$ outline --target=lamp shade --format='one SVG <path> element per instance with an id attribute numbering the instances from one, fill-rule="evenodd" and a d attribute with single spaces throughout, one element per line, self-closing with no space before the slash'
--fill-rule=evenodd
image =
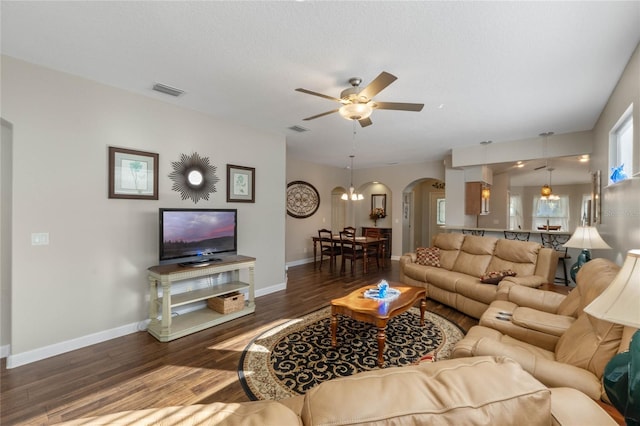
<path id="1" fill-rule="evenodd" d="M 595 227 L 589 226 L 578 226 L 571 237 L 562 247 L 586 249 L 612 249 L 602 238 Z"/>
<path id="2" fill-rule="evenodd" d="M 610 322 L 637 328 L 640 328 L 640 250 L 630 250 L 621 269 L 609 286 L 594 300 L 590 304 L 584 308 L 584 312 L 597 318 Z"/>

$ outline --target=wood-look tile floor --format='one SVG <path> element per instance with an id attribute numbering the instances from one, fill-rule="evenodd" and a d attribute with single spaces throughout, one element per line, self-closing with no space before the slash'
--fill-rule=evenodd
<path id="1" fill-rule="evenodd" d="M 387 261 L 387 268 L 378 272 L 374 267 L 363 277 L 361 264 L 354 276 L 331 273 L 326 261 L 321 272 L 309 264 L 288 268 L 288 289 L 257 298 L 255 313 L 203 331 L 166 343 L 159 342 L 146 332 L 139 332 L 16 368 L 6 369 L 6 360 L 2 359 L 0 379 L 0 425 L 37 424 L 45 425 L 73 419 L 127 410 L 221 401 L 236 402 L 248 400 L 238 380 L 237 369 L 242 350 L 256 335 L 290 318 L 294 318 L 328 305 L 331 299 L 343 296 L 361 286 L 377 283 L 381 278 L 396 282 L 399 277 L 399 265 L 397 261 Z M 430 299 L 426 308 L 453 321 L 467 330 L 478 321 Z"/>

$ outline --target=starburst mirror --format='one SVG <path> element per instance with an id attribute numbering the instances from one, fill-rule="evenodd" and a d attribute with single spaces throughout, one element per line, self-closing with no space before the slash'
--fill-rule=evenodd
<path id="1" fill-rule="evenodd" d="M 195 204 L 201 199 L 209 200 L 209 193 L 216 192 L 216 183 L 220 180 L 216 175 L 216 167 L 211 165 L 208 157 L 200 157 L 199 153 L 194 153 L 189 156 L 185 154 L 181 155 L 180 161 L 172 162 L 173 172 L 168 175 L 174 182 L 172 190 L 179 192 L 183 200 L 190 198 Z"/>

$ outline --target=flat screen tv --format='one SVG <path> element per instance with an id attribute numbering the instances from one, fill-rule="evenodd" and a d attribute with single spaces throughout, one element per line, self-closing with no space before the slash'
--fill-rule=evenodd
<path id="1" fill-rule="evenodd" d="M 188 265 L 202 265 L 219 260 L 226 256 L 237 254 L 237 209 L 188 209 L 160 208 L 159 213 L 159 254 L 160 264 L 178 263 Z"/>

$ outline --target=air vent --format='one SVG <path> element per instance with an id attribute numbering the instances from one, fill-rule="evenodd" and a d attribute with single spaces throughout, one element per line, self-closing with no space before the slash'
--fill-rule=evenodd
<path id="1" fill-rule="evenodd" d="M 184 94 L 184 91 L 179 89 L 162 84 L 158 83 L 157 83 L 153 85 L 153 90 L 169 95 L 176 97 L 180 96 L 180 95 Z"/>
<path id="2" fill-rule="evenodd" d="M 310 130 L 303 127 L 296 125 L 287 128 L 293 131 L 301 133 Z"/>

